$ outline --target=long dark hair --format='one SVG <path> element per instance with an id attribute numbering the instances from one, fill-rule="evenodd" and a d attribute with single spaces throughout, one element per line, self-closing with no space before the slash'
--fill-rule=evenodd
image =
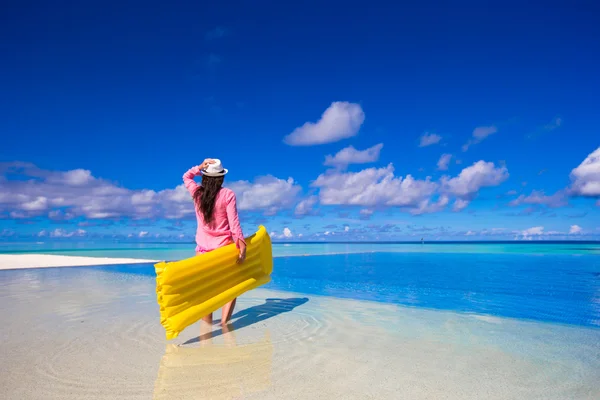
<path id="1" fill-rule="evenodd" d="M 208 224 L 213 221 L 214 208 L 216 200 L 216 197 L 220 190 L 224 181 L 224 176 L 214 177 L 203 175 L 202 178 L 202 184 L 196 190 L 193 196 L 195 204 L 198 209 L 202 214 L 204 218 L 204 222 Z"/>

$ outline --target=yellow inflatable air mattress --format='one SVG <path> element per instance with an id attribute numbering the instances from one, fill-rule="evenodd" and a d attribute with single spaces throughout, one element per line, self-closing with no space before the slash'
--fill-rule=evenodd
<path id="1" fill-rule="evenodd" d="M 273 266 L 271 240 L 265 228 L 261 225 L 257 232 L 246 239 L 247 246 L 245 262 L 238 264 L 238 251 L 234 243 L 191 258 L 174 262 L 162 262 L 155 264 L 157 301 L 160 308 L 161 323 L 165 329 L 167 340 L 176 338 L 182 330 L 246 292 L 269 282 Z"/>

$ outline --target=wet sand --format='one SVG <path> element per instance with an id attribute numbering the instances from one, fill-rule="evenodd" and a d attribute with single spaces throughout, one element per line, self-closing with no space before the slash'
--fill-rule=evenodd
<path id="1" fill-rule="evenodd" d="M 231 329 L 224 331 L 217 326 L 207 329 L 198 323 L 189 327 L 174 341 L 166 342 L 156 306 L 154 280 L 150 277 L 91 269 L 66 268 L 10 271 L 0 271 L 0 312 L 3 322 L 0 332 L 0 385 L 5 399 L 335 399 L 595 399 L 600 398 L 600 330 L 367 302 L 257 289 L 239 298 Z"/>

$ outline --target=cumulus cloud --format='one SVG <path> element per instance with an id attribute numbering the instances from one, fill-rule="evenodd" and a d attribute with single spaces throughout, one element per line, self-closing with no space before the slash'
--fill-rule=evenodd
<path id="1" fill-rule="evenodd" d="M 577 167 L 572 170 L 570 176 L 572 183 L 570 191 L 572 195 L 588 197 L 600 197 L 600 147 L 587 156 L 583 162 Z"/>
<path id="2" fill-rule="evenodd" d="M 65 212 L 61 210 L 53 210 L 48 213 L 48 217 L 50 220 L 57 221 L 68 221 L 76 217 L 76 215 L 70 212 Z"/>
<path id="3" fill-rule="evenodd" d="M 80 229 L 73 231 L 67 231 L 63 229 L 55 229 L 49 233 L 49 236 L 53 238 L 65 238 L 76 237 L 74 236 L 80 237 L 85 236 L 87 232 L 84 230 Z M 42 237 L 47 235 L 45 234 L 47 234 L 45 230 L 38 232 L 38 236 Z"/>
<path id="4" fill-rule="evenodd" d="M 335 205 L 384 206 L 417 207 L 420 202 L 428 198 L 435 192 L 437 185 L 429 180 L 418 180 L 409 175 L 405 177 L 394 176 L 394 167 L 390 164 L 385 168 L 370 168 L 357 172 L 344 172 L 331 171 L 320 175 L 312 185 L 319 188 L 320 203 L 326 205 Z"/>
<path id="5" fill-rule="evenodd" d="M 270 232 L 270 237 L 274 239 L 289 239 L 293 237 L 293 235 L 291 231 L 288 227 L 285 227 L 282 232 L 283 233 L 279 234 L 275 231 Z M 303 235 L 299 234 L 298 236 L 299 238 Z"/>
<path id="6" fill-rule="evenodd" d="M 299 202 L 295 209 L 295 215 L 300 216 L 312 214 L 314 211 L 313 209 L 316 204 L 318 201 L 318 196 L 313 195 Z"/>
<path id="7" fill-rule="evenodd" d="M 447 170 L 450 162 L 452 158 L 452 154 L 443 154 L 440 158 L 437 163 L 437 166 L 438 170 Z"/>
<path id="8" fill-rule="evenodd" d="M 545 195 L 544 191 L 536 191 L 534 190 L 529 196 L 521 195 L 517 198 L 513 200 L 508 204 L 511 206 L 519 206 L 524 204 L 535 205 L 543 205 L 554 208 L 562 207 L 567 205 L 566 197 L 562 191 L 560 191 L 550 196 Z"/>
<path id="9" fill-rule="evenodd" d="M 456 199 L 453 204 L 453 208 L 452 206 L 453 211 L 457 212 L 461 211 L 467 207 L 469 205 L 470 201 L 461 199 Z"/>
<path id="10" fill-rule="evenodd" d="M 230 184 L 227 186 L 236 193 L 238 206 L 239 210 L 267 210 L 271 212 L 275 212 L 281 208 L 293 206 L 301 190 L 301 186 L 297 185 L 291 177 L 286 180 L 277 178 L 272 176 L 257 177 L 254 182 L 242 181 L 238 181 Z"/>
<path id="11" fill-rule="evenodd" d="M 472 165 L 463 169 L 458 176 L 453 178 L 441 177 L 442 192 L 448 194 L 455 196 L 461 201 L 455 205 L 455 209 L 463 209 L 471 201 L 475 198 L 481 188 L 486 187 L 498 186 L 508 178 L 509 174 L 506 167 L 496 167 L 494 163 L 481 160 Z"/>
<path id="12" fill-rule="evenodd" d="M 497 167 L 491 162 L 480 161 L 464 169 L 455 177 L 443 176 L 439 182 L 432 181 L 430 177 L 423 179 L 416 179 L 409 175 L 403 177 L 394 175 L 394 168 L 392 164 L 382 168 L 368 168 L 358 172 L 344 172 L 331 170 L 320 175 L 311 185 L 320 189 L 319 194 L 319 202 L 324 205 L 353 205 L 367 207 L 399 207 L 413 214 L 419 214 L 437 212 L 442 210 L 454 199 L 453 210 L 459 211 L 465 208 L 477 195 L 480 190 L 485 187 L 496 186 L 505 181 L 509 176 L 506 167 Z"/>
<path id="13" fill-rule="evenodd" d="M 544 235 L 544 227 L 542 226 L 535 226 L 537 227 L 532 227 L 519 232 L 517 232 L 517 238 L 520 237 L 523 239 L 528 240 L 532 238 L 532 236 L 537 236 Z"/>
<path id="14" fill-rule="evenodd" d="M 375 162 L 379 160 L 380 152 L 383 147 L 383 143 L 381 143 L 364 150 L 356 150 L 353 146 L 349 146 L 341 150 L 333 156 L 328 154 L 323 165 L 336 167 L 341 169 L 346 167 L 350 164 L 362 164 Z"/>
<path id="15" fill-rule="evenodd" d="M 576 225 L 571 225 L 570 227 L 569 234 L 580 234 L 582 232 L 582 228 L 580 226 Z"/>
<path id="16" fill-rule="evenodd" d="M 481 126 L 477 127 L 473 130 L 471 138 L 462 147 L 463 152 L 466 152 L 469 148 L 471 146 L 479 143 L 489 136 L 497 132 L 498 130 L 496 126 Z"/>
<path id="17" fill-rule="evenodd" d="M 173 189 L 165 189 L 160 191 L 146 190 L 132 190 L 118 186 L 106 180 L 94 177 L 89 171 L 81 169 L 69 171 L 54 171 L 42 170 L 29 163 L 2 163 L 0 167 L 0 215 L 9 216 L 16 219 L 25 219 L 45 215 L 55 221 L 71 220 L 80 217 L 91 219 L 106 219 L 129 218 L 136 219 L 165 218 L 170 219 L 193 218 L 194 206 L 190 195 L 181 183 Z M 254 182 L 243 181 L 233 182 L 227 185 L 238 195 L 238 209 L 271 212 L 293 205 L 301 187 L 290 178 L 286 180 L 269 176 L 257 178 Z"/>
<path id="18" fill-rule="evenodd" d="M 321 117 L 316 123 L 308 122 L 297 128 L 291 133 L 284 138 L 284 142 L 289 145 L 296 146 L 305 146 L 322 144 L 336 142 L 356 135 L 364 121 L 365 115 L 360 105 L 355 103 L 343 102 L 333 102 L 324 112 Z"/>
<path id="19" fill-rule="evenodd" d="M 426 147 L 432 145 L 437 144 L 441 141 L 442 137 L 440 135 L 433 133 L 429 133 L 425 132 L 420 138 L 419 148 L 420 147 Z"/>

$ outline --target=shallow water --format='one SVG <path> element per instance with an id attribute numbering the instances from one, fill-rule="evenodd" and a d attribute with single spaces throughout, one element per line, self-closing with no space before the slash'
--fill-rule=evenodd
<path id="1" fill-rule="evenodd" d="M 366 300 L 429 308 L 586 326 L 600 326 L 600 257 L 593 255 L 559 255 L 454 253 L 449 254 L 397 253 L 391 252 L 299 257 L 283 257 L 275 259 L 272 280 L 265 288 L 360 300 Z M 127 265 L 106 267 L 107 270 L 154 276 L 154 267 L 149 265 Z"/>
<path id="2" fill-rule="evenodd" d="M 400 398 L 423 399 L 600 399 L 600 330 L 591 323 L 597 314 L 597 280 L 582 278 L 597 267 L 596 257 L 551 257 L 546 264 L 538 264 L 546 257 L 523 256 L 492 262 L 476 254 L 471 262 L 440 256 L 419 261 L 419 254 L 363 254 L 340 256 L 277 259 L 271 289 L 257 289 L 240 297 L 231 331 L 201 329 L 199 323 L 189 327 L 172 343 L 165 340 L 159 317 L 151 266 L 91 267 L 0 271 L 0 315 L 4 322 L 0 330 L 0 385 L 7 399 L 231 399 L 236 398 L 259 399 L 396 399 Z M 568 300 L 577 317 L 566 317 L 564 310 L 555 314 L 564 319 L 560 324 L 504 317 L 505 309 L 517 310 L 528 318 L 545 304 L 556 305 Z M 533 288 L 546 288 L 546 300 L 527 296 L 526 277 L 535 280 Z M 460 304 L 488 304 L 485 314 L 467 308 L 468 313 L 448 310 Z M 322 295 L 331 294 L 342 297 L 372 297 L 386 288 L 378 302 Z M 479 301 L 462 301 L 465 290 L 480 294 Z M 568 270 L 576 273 L 566 281 L 555 277 Z M 409 307 L 402 305 L 408 292 L 416 301 Z M 515 296 L 521 301 L 505 301 L 504 295 Z M 565 287 L 578 294 L 573 298 L 565 294 Z M 498 281 L 500 272 L 508 275 Z M 503 293 L 512 286 L 513 293 Z"/>

